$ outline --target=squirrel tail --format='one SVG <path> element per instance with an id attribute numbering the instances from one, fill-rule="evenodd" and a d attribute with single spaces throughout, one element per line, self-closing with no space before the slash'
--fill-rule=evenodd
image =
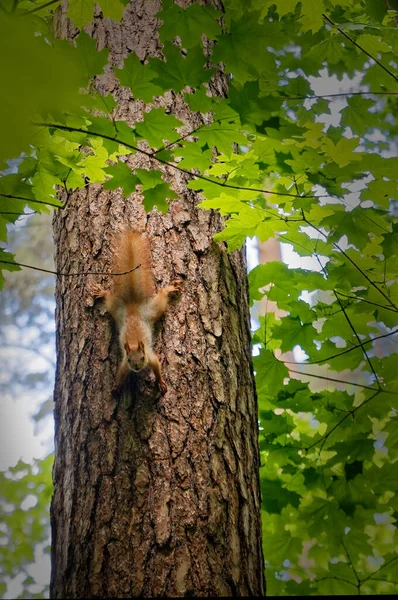
<path id="1" fill-rule="evenodd" d="M 124 230 L 114 238 L 114 259 L 113 268 L 115 273 L 121 273 L 135 269 L 125 275 L 116 275 L 113 277 L 115 293 L 126 303 L 141 303 L 154 295 L 155 290 L 154 279 L 151 267 L 150 251 L 148 241 L 138 232 L 131 230 Z"/>

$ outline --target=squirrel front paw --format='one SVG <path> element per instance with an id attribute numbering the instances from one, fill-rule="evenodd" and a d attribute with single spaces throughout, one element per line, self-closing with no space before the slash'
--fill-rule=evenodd
<path id="1" fill-rule="evenodd" d="M 181 293 L 183 289 L 183 281 L 179 279 L 175 279 L 177 280 L 172 281 L 169 286 L 168 285 L 166 289 L 168 294 L 177 293 Z"/>

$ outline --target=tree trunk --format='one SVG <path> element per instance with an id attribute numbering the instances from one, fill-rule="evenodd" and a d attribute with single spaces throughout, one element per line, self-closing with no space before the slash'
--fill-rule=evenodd
<path id="1" fill-rule="evenodd" d="M 126 200 L 119 192 L 104 191 L 100 185 L 92 185 L 71 195 L 66 210 L 58 211 L 54 219 L 57 270 L 62 272 L 111 271 L 110 234 L 126 225 L 147 234 L 151 242 L 153 268 L 158 288 L 179 277 L 184 280 L 183 294 L 171 303 L 158 329 L 155 350 L 160 358 L 168 390 L 162 397 L 151 372 L 131 374 L 121 397 L 110 394 L 120 360 L 117 336 L 110 317 L 89 303 L 87 276 L 57 278 L 57 369 L 55 389 L 56 448 L 52 510 L 52 598 L 216 596 L 260 596 L 264 591 L 261 539 L 257 406 L 251 362 L 247 282 L 244 251 L 228 254 L 223 246 L 211 241 L 222 222 L 217 214 L 197 209 L 197 195 L 185 188 L 186 177 L 164 168 L 165 175 L 180 198 L 170 204 L 169 214 L 145 213 L 138 193 Z M 154 3 L 141 0 L 129 4 L 122 26 L 97 18 L 92 32 L 100 46 L 105 38 L 115 64 L 129 53 L 120 40 L 128 40 L 142 59 L 146 54 L 159 55 Z M 126 98 L 126 92 L 115 88 L 111 73 L 102 80 L 119 100 L 119 114 L 132 124 L 142 113 L 143 103 Z M 169 95 L 156 103 L 168 107 L 191 128 L 197 123 L 180 96 Z M 136 155 L 129 158 L 129 165 L 152 168 L 148 158 Z M 94 280 L 109 286 L 108 278 L 99 276 Z"/>

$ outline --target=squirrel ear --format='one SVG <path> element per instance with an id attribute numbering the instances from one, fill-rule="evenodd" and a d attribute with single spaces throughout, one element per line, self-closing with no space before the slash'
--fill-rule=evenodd
<path id="1" fill-rule="evenodd" d="M 130 347 L 128 343 L 127 342 L 124 344 L 124 348 L 127 353 L 130 351 Z"/>

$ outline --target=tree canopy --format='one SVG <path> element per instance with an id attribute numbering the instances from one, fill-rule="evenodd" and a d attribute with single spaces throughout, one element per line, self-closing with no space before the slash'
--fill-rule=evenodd
<path id="1" fill-rule="evenodd" d="M 7 223 L 14 223 L 27 207 L 37 212 L 65 208 L 71 190 L 96 182 L 129 196 L 139 190 L 145 209 L 166 212 L 175 192 L 160 170 L 130 169 L 127 157 L 138 152 L 191 176 L 189 187 L 202 192 L 202 208 L 217 210 L 229 218 L 215 240 L 226 242 L 229 252 L 241 247 L 247 237 L 257 236 L 261 243 L 271 238 L 290 245 L 307 268 L 291 268 L 277 261 L 258 266 L 249 273 L 251 301 L 274 301 L 282 312 L 261 314 L 253 336 L 259 408 L 264 551 L 269 595 L 390 593 L 397 589 L 397 494 L 398 436 L 396 358 L 398 298 L 397 220 L 396 215 L 397 190 L 398 0 L 224 0 L 222 11 L 195 3 L 183 7 L 165 0 L 159 14 L 160 58 L 115 56 L 89 36 L 92 21 L 101 18 L 121 19 L 128 2 L 115 0 L 69 0 L 68 15 L 76 32 L 73 42 L 53 39 L 50 15 L 59 2 L 1 0 L 0 44 L 5 94 L 0 99 L 2 134 L 0 192 L 0 237 L 6 242 Z M 161 95 L 178 93 L 190 109 L 206 116 L 193 131 L 162 107 Z M 120 86 L 146 106 L 142 121 L 131 123 L 118 114 L 117 95 Z M 214 72 L 222 70 L 228 79 L 228 97 L 212 95 Z M 115 78 L 115 95 L 101 96 L 101 78 Z M 0 266 L 13 270 L 19 269 L 11 254 L 0 249 Z M 17 173 L 6 172 L 7 159 L 16 159 Z M 334 84 L 329 94 L 322 92 L 320 78 Z M 301 349 L 301 362 L 285 354 Z"/>

